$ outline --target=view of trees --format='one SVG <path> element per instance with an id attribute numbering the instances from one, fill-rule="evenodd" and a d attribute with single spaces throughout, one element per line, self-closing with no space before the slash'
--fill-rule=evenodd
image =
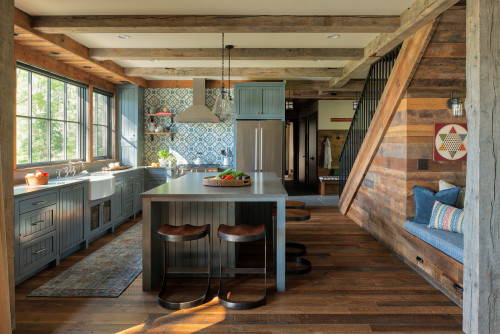
<path id="1" fill-rule="evenodd" d="M 102 157 L 108 155 L 108 125 L 109 103 L 110 97 L 94 92 L 93 97 L 94 104 L 93 113 L 93 153 L 94 157 Z"/>
<path id="2" fill-rule="evenodd" d="M 18 68 L 17 73 L 17 107 L 16 130 L 17 137 L 16 141 L 17 163 L 19 164 L 76 159 L 81 157 L 80 141 L 82 124 L 81 119 L 81 103 L 83 91 L 80 87 L 39 74 Z"/>

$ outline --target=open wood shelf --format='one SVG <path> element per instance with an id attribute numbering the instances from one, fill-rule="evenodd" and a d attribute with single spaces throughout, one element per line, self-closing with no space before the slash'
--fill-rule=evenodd
<path id="1" fill-rule="evenodd" d="M 150 135 L 151 140 L 153 139 L 152 135 L 170 135 L 172 142 L 174 139 L 174 135 L 177 135 L 177 133 L 171 132 L 146 132 L 146 135 Z"/>

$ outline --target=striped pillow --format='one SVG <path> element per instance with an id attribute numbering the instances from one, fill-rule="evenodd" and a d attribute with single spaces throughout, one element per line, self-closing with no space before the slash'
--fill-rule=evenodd
<path id="1" fill-rule="evenodd" d="M 430 220 L 428 227 L 431 228 L 443 230 L 463 234 L 464 232 L 463 220 L 464 216 L 464 210 L 448 205 L 442 203 L 438 201 L 435 201 L 432 212 Z"/>

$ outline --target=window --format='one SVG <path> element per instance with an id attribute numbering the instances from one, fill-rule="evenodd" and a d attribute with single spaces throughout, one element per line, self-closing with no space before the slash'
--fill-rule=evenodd
<path id="1" fill-rule="evenodd" d="M 111 140 L 112 118 L 112 109 L 113 95 L 109 93 L 95 89 L 93 95 L 93 154 L 94 160 L 112 157 L 112 152 L 111 148 L 112 144 Z"/>
<path id="2" fill-rule="evenodd" d="M 72 159 L 84 159 L 85 155 L 84 143 L 85 135 L 84 131 L 86 86 L 80 83 L 18 63 L 17 72 L 16 144 L 16 161 L 18 165 L 35 165 L 43 163 L 54 163 L 66 161 Z"/>

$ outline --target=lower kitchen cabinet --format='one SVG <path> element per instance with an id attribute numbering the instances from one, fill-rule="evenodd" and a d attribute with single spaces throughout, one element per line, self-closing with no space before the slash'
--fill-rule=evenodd
<path id="1" fill-rule="evenodd" d="M 113 223 L 111 211 L 111 198 L 106 198 L 90 202 L 89 204 L 90 214 L 90 218 L 88 226 L 88 237 L 91 238 L 96 235 L 102 231 L 113 227 Z"/>
<path id="2" fill-rule="evenodd" d="M 47 191 L 42 191 L 25 195 L 15 199 L 14 204 L 15 252 L 15 281 L 17 283 L 33 274 L 52 262 L 56 263 L 58 260 L 58 245 L 57 228 L 59 220 L 59 216 L 57 208 L 59 193 L 58 189 Z"/>
<path id="3" fill-rule="evenodd" d="M 162 168 L 146 168 L 144 171 L 144 180 L 145 178 L 144 191 L 152 189 L 158 186 L 171 181 L 172 179 L 172 169 Z"/>
<path id="4" fill-rule="evenodd" d="M 86 236 L 85 225 L 88 200 L 88 187 L 87 183 L 83 183 L 79 184 L 60 188 L 59 193 L 59 204 L 60 220 L 58 228 L 59 244 L 59 254 L 62 254 L 77 245 L 85 241 Z"/>
<path id="5" fill-rule="evenodd" d="M 141 211 L 142 207 L 142 200 L 139 194 L 143 193 L 146 178 L 143 169 L 120 172 L 115 175 L 115 192 L 112 196 L 89 202 L 88 197 L 88 183 L 83 181 L 39 191 L 16 196 L 14 201 L 15 219 L 15 283 L 19 283 L 43 269 L 50 264 L 57 264 L 62 257 L 70 254 L 97 237 Z"/>

